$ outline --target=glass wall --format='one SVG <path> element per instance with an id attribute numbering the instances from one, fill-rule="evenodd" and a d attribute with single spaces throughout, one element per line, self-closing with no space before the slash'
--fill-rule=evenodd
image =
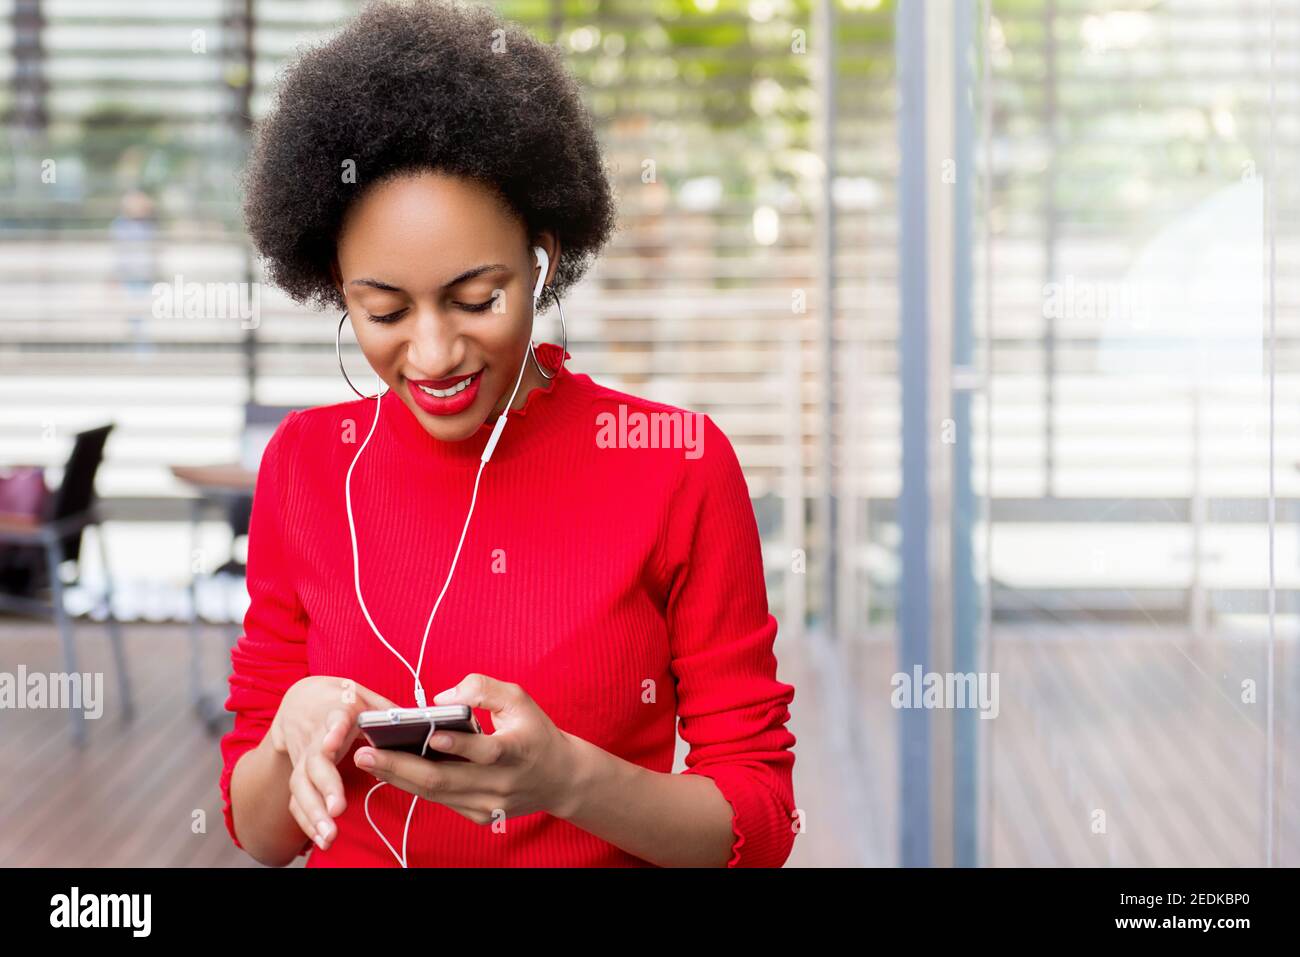
<path id="1" fill-rule="evenodd" d="M 1000 675 L 1001 714 L 987 725 L 986 863 L 993 865 L 1236 866 L 1297 863 L 1296 789 L 1286 783 L 1286 754 L 1294 754 L 1295 629 L 1297 452 L 1294 245 L 1295 181 L 1286 172 L 1296 154 L 1297 24 L 1293 8 L 1194 3 L 1049 2 L 994 2 L 984 26 L 985 80 L 978 151 L 984 163 L 976 297 L 988 391 L 977 476 L 991 512 L 991 538 L 985 543 L 992 610 L 987 667 Z"/>

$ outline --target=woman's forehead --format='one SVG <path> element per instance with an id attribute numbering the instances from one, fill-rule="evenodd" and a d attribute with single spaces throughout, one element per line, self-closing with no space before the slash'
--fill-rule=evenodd
<path id="1" fill-rule="evenodd" d="M 523 224 L 506 212 L 492 192 L 465 178 L 430 175 L 405 177 L 375 185 L 349 211 L 339 238 L 339 259 L 346 272 L 364 269 L 368 263 L 401 264 L 420 264 L 420 273 L 426 280 L 429 269 L 444 275 L 446 283 L 462 272 L 487 263 L 500 263 L 523 243 Z"/>
<path id="2" fill-rule="evenodd" d="M 494 190 L 473 178 L 434 171 L 419 171 L 389 177 L 365 190 L 349 209 L 345 226 L 381 226 L 389 229 L 408 224 L 424 230 L 459 227 L 470 220 L 481 229 L 502 231 L 518 227 L 518 223 Z"/>

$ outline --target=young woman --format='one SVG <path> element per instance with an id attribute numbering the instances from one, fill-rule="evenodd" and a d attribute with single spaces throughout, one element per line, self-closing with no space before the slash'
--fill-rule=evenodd
<path id="1" fill-rule="evenodd" d="M 224 815 L 232 839 L 260 862 L 281 866 L 310 851 L 307 866 L 781 866 L 789 855 L 799 817 L 792 792 L 793 736 L 786 728 L 794 687 L 778 681 L 757 529 L 742 472 L 730 442 L 708 417 L 614 391 L 569 368 L 566 343 L 533 345 L 535 292 L 555 306 L 611 235 L 616 212 L 589 115 L 556 52 L 484 8 L 429 2 L 373 6 L 291 67 L 257 138 L 245 178 L 247 226 L 273 280 L 297 301 L 341 309 L 376 377 L 367 397 L 290 414 L 266 447 L 250 523 L 249 608 L 233 658 L 228 702 L 236 723 L 222 741 Z M 361 710 L 468 704 L 485 732 L 438 732 L 425 745 L 445 760 L 370 747 L 355 723 Z M 690 749 L 684 773 L 672 774 L 677 724 Z"/>

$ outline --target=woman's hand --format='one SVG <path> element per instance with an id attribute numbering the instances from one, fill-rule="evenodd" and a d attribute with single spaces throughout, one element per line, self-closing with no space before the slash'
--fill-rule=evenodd
<path id="1" fill-rule="evenodd" d="M 273 749 L 288 756 L 292 764 L 289 809 L 302 831 L 324 851 L 338 832 L 333 820 L 347 807 L 337 763 L 357 737 L 356 715 L 365 710 L 381 710 L 396 707 L 393 702 L 349 679 L 325 676 L 309 676 L 298 681 L 286 691 L 267 735 Z"/>
<path id="2" fill-rule="evenodd" d="M 576 757 L 572 739 L 558 728 L 521 687 L 479 674 L 468 674 L 457 686 L 433 697 L 434 705 L 465 704 L 490 711 L 495 732 L 491 734 L 438 730 L 431 736 L 428 749 L 467 758 L 469 762 L 435 761 L 401 752 L 363 747 L 353 756 L 356 765 L 379 779 L 410 793 L 444 805 L 479 824 L 541 811 L 555 812 L 569 803 Z"/>

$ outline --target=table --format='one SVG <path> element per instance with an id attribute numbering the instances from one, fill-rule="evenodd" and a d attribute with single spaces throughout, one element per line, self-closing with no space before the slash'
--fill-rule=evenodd
<path id="1" fill-rule="evenodd" d="M 210 465 L 171 465 L 171 473 L 196 493 L 191 502 L 191 555 L 198 547 L 199 526 L 205 510 L 218 506 L 227 513 L 232 506 L 245 502 L 251 502 L 257 474 L 238 463 L 223 463 Z M 215 733 L 222 729 L 230 716 L 223 708 L 224 695 L 210 693 L 204 687 L 200 638 L 200 625 L 197 606 L 197 583 L 201 574 L 192 563 L 189 588 L 190 600 L 188 631 L 190 650 L 190 682 L 195 709 L 210 731 Z M 240 633 L 237 625 L 227 644 L 232 645 Z"/>

